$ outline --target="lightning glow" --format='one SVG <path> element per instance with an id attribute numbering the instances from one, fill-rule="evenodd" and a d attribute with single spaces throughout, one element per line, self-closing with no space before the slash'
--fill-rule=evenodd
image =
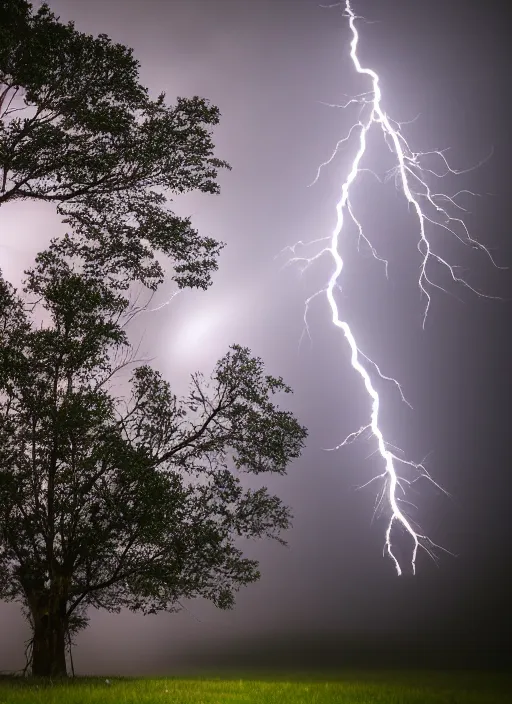
<path id="1" fill-rule="evenodd" d="M 374 386 L 368 368 L 373 369 L 381 379 L 392 382 L 400 392 L 403 401 L 407 402 L 398 382 L 382 373 L 379 367 L 359 347 L 349 324 L 341 316 L 335 293 L 339 286 L 344 263 L 340 252 L 345 223 L 348 218 L 355 225 L 359 240 L 365 242 L 374 258 L 383 264 L 387 277 L 389 263 L 380 256 L 368 238 L 354 212 L 350 199 L 351 190 L 357 178 L 365 170 L 361 165 L 368 148 L 368 133 L 373 128 L 380 130 L 384 140 L 395 160 L 395 167 L 390 173 L 417 220 L 417 246 L 420 256 L 418 286 L 426 301 L 423 317 L 423 327 L 430 309 L 432 288 L 444 290 L 429 277 L 431 263 L 440 265 L 447 271 L 454 282 L 470 289 L 479 295 L 483 295 L 457 274 L 457 268 L 449 263 L 435 251 L 428 236 L 428 227 L 432 225 L 443 228 L 465 244 L 484 251 L 496 267 L 492 256 L 486 247 L 472 238 L 462 219 L 449 214 L 447 209 L 451 206 L 463 212 L 463 207 L 456 202 L 457 196 L 470 191 L 460 191 L 452 196 L 433 192 L 427 182 L 427 178 L 463 173 L 449 165 L 444 151 L 414 152 L 401 131 L 403 124 L 392 120 L 383 108 L 379 76 L 373 69 L 362 66 L 358 54 L 359 34 L 351 0 L 346 0 L 340 4 L 344 9 L 351 32 L 350 57 L 354 70 L 370 83 L 369 90 L 356 96 L 349 96 L 345 104 L 332 106 L 345 109 L 352 105 L 360 106 L 359 117 L 346 136 L 338 141 L 331 155 L 319 168 L 312 185 L 317 181 L 323 168 L 335 159 L 341 146 L 355 142 L 356 152 L 341 187 L 341 196 L 336 206 L 337 220 L 332 235 L 307 242 L 299 242 L 288 248 L 292 255 L 289 262 L 299 263 L 304 270 L 323 256 L 331 257 L 334 267 L 325 287 L 313 294 L 306 302 L 304 318 L 305 330 L 309 336 L 308 317 L 311 301 L 324 294 L 331 312 L 333 325 L 342 331 L 350 349 L 350 362 L 353 369 L 360 377 L 371 405 L 368 423 L 352 433 L 332 450 L 337 450 L 366 434 L 374 439 L 383 464 L 383 472 L 369 481 L 365 486 L 376 480 L 383 481 L 376 507 L 386 504 L 389 518 L 385 535 L 385 550 L 393 562 L 398 575 L 402 574 L 402 566 L 393 549 L 393 535 L 395 527 L 401 527 L 412 539 L 411 568 L 415 574 L 418 549 L 422 548 L 432 557 L 437 546 L 418 529 L 403 507 L 409 504 L 407 489 L 420 479 L 427 479 L 440 489 L 423 464 L 404 459 L 384 437 L 380 423 L 380 397 Z M 422 160 L 426 156 L 439 159 L 441 171 L 424 167 Z M 299 256 L 298 251 L 325 242 L 325 246 L 311 256 Z"/>

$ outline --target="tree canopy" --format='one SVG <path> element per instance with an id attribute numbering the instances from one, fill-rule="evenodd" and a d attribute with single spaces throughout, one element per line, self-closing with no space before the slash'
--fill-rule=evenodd
<path id="1" fill-rule="evenodd" d="M 217 173 L 229 164 L 215 157 L 211 129 L 219 122 L 219 109 L 200 97 L 179 98 L 174 106 L 166 105 L 164 93 L 153 99 L 139 81 L 139 65 L 129 48 L 112 42 L 105 34 L 95 37 L 79 32 L 72 23 L 62 24 L 45 4 L 35 12 L 26 0 L 0 0 L 0 205 L 17 200 L 33 199 L 55 203 L 58 211 L 73 230 L 83 254 L 108 274 L 154 287 L 162 280 L 162 270 L 153 253 L 167 254 L 174 262 L 174 278 L 179 286 L 208 287 L 222 245 L 211 238 L 198 235 L 189 218 L 178 217 L 168 208 L 170 196 L 193 190 L 213 194 L 218 193 Z"/>
<path id="2" fill-rule="evenodd" d="M 26 293 L 36 296 L 50 321 L 44 326 L 34 325 L 35 312 L 27 312 L 25 302 L 2 280 L 0 323 L 0 598 L 21 600 L 33 624 L 45 614 L 58 611 L 72 630 L 83 626 L 86 607 L 95 606 L 114 611 L 124 607 L 149 613 L 175 609 L 179 598 L 206 597 L 223 609 L 232 606 L 236 589 L 259 578 L 257 562 L 245 558 L 235 544 L 237 536 L 278 538 L 289 525 L 290 511 L 266 489 L 245 490 L 239 473 L 283 473 L 291 459 L 299 456 L 306 433 L 289 411 L 280 410 L 273 400 L 275 394 L 291 392 L 282 379 L 266 375 L 261 360 L 251 356 L 249 350 L 236 345 L 218 362 L 208 383 L 199 373 L 192 377 L 188 397 L 178 398 L 167 381 L 148 365 L 136 366 L 130 381 L 131 392 L 118 399 L 106 388 L 114 373 L 130 359 L 122 352 L 130 347 L 121 324 L 128 305 L 123 296 L 113 293 L 99 275 L 76 273 L 70 263 L 55 254 L 55 246 L 38 256 L 36 267 L 27 274 Z"/>

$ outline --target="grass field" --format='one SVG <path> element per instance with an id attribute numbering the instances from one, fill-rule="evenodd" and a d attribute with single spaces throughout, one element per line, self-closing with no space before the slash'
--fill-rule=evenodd
<path id="1" fill-rule="evenodd" d="M 503 704 L 512 701 L 512 677 L 502 674 L 420 672 L 360 672 L 356 673 L 340 673 L 336 675 L 304 677 L 290 676 L 246 677 L 156 678 L 148 679 L 110 678 L 79 678 L 53 683 L 10 677 L 0 678 L 0 704 L 139 704 L 248 704 L 252 703 L 271 704 Z"/>

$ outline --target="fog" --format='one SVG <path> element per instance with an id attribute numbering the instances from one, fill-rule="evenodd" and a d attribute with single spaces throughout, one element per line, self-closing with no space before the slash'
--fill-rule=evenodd
<path id="1" fill-rule="evenodd" d="M 52 10 L 84 32 L 103 33 L 133 48 L 141 64 L 141 78 L 155 96 L 165 90 L 167 97 L 201 95 L 220 107 L 222 118 L 215 135 L 218 156 L 230 162 L 234 170 L 221 174 L 221 196 L 188 195 L 175 199 L 176 213 L 190 216 L 202 234 L 227 242 L 211 290 L 183 292 L 159 310 L 138 317 L 129 330 L 132 339 L 181 394 L 192 371 L 208 372 L 234 341 L 247 346 L 295 389 L 290 407 L 310 430 L 306 451 L 285 477 L 272 477 L 265 482 L 292 507 L 295 518 L 286 548 L 265 542 L 243 544 L 248 556 L 261 560 L 262 581 L 241 591 L 234 611 L 223 613 L 204 601 L 186 602 L 182 613 L 154 616 L 92 612 L 90 626 L 79 638 L 73 655 L 77 673 L 142 674 L 214 669 L 339 667 L 344 665 L 493 664 L 509 662 L 510 580 L 504 556 L 510 554 L 510 414 L 507 387 L 510 377 L 510 303 L 480 298 L 451 285 L 447 294 L 435 291 L 426 330 L 421 328 L 424 304 L 417 286 L 419 263 L 414 219 L 391 181 L 383 186 L 364 178 L 355 198 L 375 243 L 391 262 L 388 282 L 378 262 L 357 252 L 355 237 L 348 244 L 342 300 L 364 348 L 389 374 L 399 378 L 414 410 L 405 409 L 394 391 L 386 387 L 383 420 L 388 436 L 416 460 L 428 455 L 428 469 L 452 495 L 450 499 L 422 485 L 416 496 L 422 528 L 455 555 L 440 554 L 439 565 L 420 554 L 417 577 L 397 578 L 390 560 L 382 557 L 385 519 L 372 520 L 376 490 L 355 490 L 380 469 L 371 444 L 363 441 L 335 453 L 325 453 L 364 421 L 369 404 L 349 364 L 345 340 L 330 326 L 327 305 L 318 301 L 313 310 L 310 339 L 302 339 L 304 300 L 324 284 L 329 263 L 321 262 L 301 276 L 296 267 L 286 265 L 285 246 L 330 234 L 335 221 L 335 206 L 348 155 L 342 155 L 310 189 L 318 167 L 349 128 L 354 115 L 321 105 L 367 89 L 351 70 L 348 55 L 349 33 L 341 11 L 322 9 L 315 0 L 171 0 L 51 0 Z M 450 159 L 461 169 L 477 163 L 494 148 L 494 156 L 477 169 L 447 182 L 452 191 L 467 188 L 482 195 L 468 202 L 467 224 L 504 265 L 511 262 L 509 177 L 510 133 L 507 90 L 510 65 L 505 23 L 496 9 L 462 1 L 415 3 L 405 0 L 353 0 L 359 13 L 376 22 L 359 25 L 364 62 L 379 69 L 387 109 L 396 120 L 417 120 L 403 129 L 419 150 L 450 147 Z M 51 205 L 15 202 L 0 210 L 0 266 L 7 279 L 17 283 L 37 252 L 63 229 Z M 462 247 L 442 232 L 434 236 L 444 256 L 463 266 L 471 284 L 498 297 L 511 298 L 510 273 L 494 270 L 485 257 Z M 27 631 L 16 604 L 1 604 L 0 670 L 21 668 Z M 390 154 L 376 141 L 372 167 L 386 169 Z M 168 280 L 151 303 L 155 307 L 167 301 L 175 290 Z"/>

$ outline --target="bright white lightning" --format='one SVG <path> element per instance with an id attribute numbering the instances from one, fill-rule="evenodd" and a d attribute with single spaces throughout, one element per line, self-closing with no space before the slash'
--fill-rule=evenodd
<path id="1" fill-rule="evenodd" d="M 347 214 L 356 227 L 359 239 L 365 241 L 374 257 L 383 263 L 387 274 L 387 261 L 378 255 L 355 215 L 349 199 L 351 188 L 361 172 L 369 170 L 360 167 L 367 148 L 367 135 L 374 125 L 380 128 L 386 144 L 397 161 L 392 172 L 407 202 L 417 217 L 418 227 L 418 250 L 422 254 L 418 284 L 421 292 L 427 299 L 422 323 L 425 324 L 431 301 L 429 287 L 442 288 L 429 278 L 428 271 L 430 262 L 436 262 L 446 268 L 454 282 L 464 285 L 479 295 L 484 295 L 472 287 L 456 273 L 456 268 L 434 251 L 427 235 L 427 222 L 450 232 L 463 243 L 484 251 L 494 264 L 491 254 L 484 246 L 471 237 L 462 219 L 450 215 L 446 209 L 449 205 L 464 210 L 455 200 L 464 190 L 452 196 L 432 192 L 426 181 L 426 173 L 438 178 L 463 172 L 452 169 L 442 151 L 414 152 L 409 146 L 401 130 L 402 124 L 391 119 L 383 109 L 379 76 L 373 69 L 362 67 L 357 52 L 359 37 L 356 22 L 357 18 L 352 8 L 351 0 L 345 0 L 344 6 L 351 32 L 350 57 L 356 72 L 371 81 L 371 90 L 349 98 L 345 104 L 332 106 L 346 108 L 356 103 L 361 106 L 359 120 L 351 127 L 347 136 L 339 141 L 330 157 L 319 168 L 313 184 L 318 180 L 323 167 L 331 163 L 338 153 L 340 147 L 358 135 L 356 154 L 341 188 L 341 196 L 336 206 L 337 222 L 331 236 L 305 243 L 301 241 L 288 248 L 293 253 L 289 263 L 296 262 L 303 265 L 303 270 L 326 254 L 333 259 L 334 269 L 325 287 L 311 296 L 306 302 L 305 316 L 305 330 L 309 334 L 307 319 L 311 301 L 325 293 L 331 312 L 333 324 L 343 332 L 350 349 L 351 366 L 360 376 L 371 402 L 370 422 L 351 434 L 333 450 L 338 449 L 357 439 L 365 432 L 373 436 L 384 465 L 384 471 L 365 485 L 379 479 L 385 481 L 376 506 L 386 500 L 390 516 L 385 535 L 385 549 L 394 563 L 398 575 L 402 574 L 402 568 L 393 550 L 392 533 L 395 524 L 400 525 L 412 539 L 411 567 L 414 574 L 418 550 L 421 546 L 431 557 L 436 545 L 416 528 L 400 505 L 408 504 L 406 488 L 423 477 L 439 488 L 422 463 L 411 462 L 391 451 L 392 445 L 385 440 L 379 423 L 380 400 L 367 369 L 369 363 L 381 378 L 394 383 L 405 401 L 401 388 L 397 381 L 384 375 L 373 361 L 361 351 L 347 322 L 341 318 L 335 296 L 344 264 L 340 251 L 341 236 Z M 328 245 L 312 256 L 297 256 L 297 248 L 316 244 L 328 240 Z M 430 154 L 441 160 L 443 174 L 422 166 L 421 158 Z M 407 468 L 414 473 L 412 480 L 400 475 L 398 467 Z M 443 216 L 444 222 L 439 222 L 436 217 Z"/>

